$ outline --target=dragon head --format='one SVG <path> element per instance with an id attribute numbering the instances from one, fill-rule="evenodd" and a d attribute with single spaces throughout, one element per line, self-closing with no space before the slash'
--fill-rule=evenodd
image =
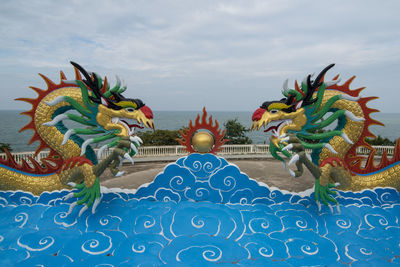
<path id="1" fill-rule="evenodd" d="M 277 147 L 280 137 L 285 135 L 288 132 L 300 132 L 307 123 L 307 118 L 305 112 L 305 108 L 313 104 L 318 100 L 312 96 L 321 84 L 322 86 L 321 80 L 327 71 L 335 65 L 331 64 L 321 71 L 321 72 L 314 81 L 311 80 L 312 74 L 309 75 L 303 80 L 301 89 L 295 84 L 296 89 L 288 89 L 288 79 L 284 81 L 282 92 L 285 97 L 278 101 L 265 101 L 253 114 L 252 119 L 253 123 L 251 129 L 255 129 L 259 130 L 262 126 L 268 127 L 264 132 L 272 131 L 271 142 Z"/>
<path id="2" fill-rule="evenodd" d="M 117 83 L 113 88 L 109 88 L 106 77 L 104 81 L 95 73 L 88 74 L 78 63 L 70 62 L 86 77 L 81 81 L 77 81 L 79 86 L 89 88 L 93 95 L 88 96 L 92 103 L 97 106 L 98 112 L 97 110 L 96 120 L 99 125 L 108 131 L 114 131 L 116 136 L 131 136 L 135 133 L 135 128 L 141 128 L 148 127 L 154 129 L 153 115 L 152 110 L 148 107 L 139 99 L 126 98 L 121 94 L 126 90 L 126 86 L 121 87 L 121 82 L 117 76 Z"/>
<path id="3" fill-rule="evenodd" d="M 262 126 L 268 127 L 264 132 L 272 131 L 271 142 L 277 147 L 281 136 L 283 136 L 289 131 L 300 131 L 305 124 L 307 120 L 304 108 L 301 108 L 300 105 L 288 105 L 285 99 L 283 99 L 279 101 L 266 101 L 254 112 L 252 117 L 253 123 L 251 127 L 252 130 L 255 129 L 259 130 Z"/>
<path id="4" fill-rule="evenodd" d="M 148 127 L 154 129 L 153 114 L 150 108 L 145 105 L 140 99 L 123 99 L 123 100 L 112 102 L 108 102 L 99 105 L 98 109 L 98 113 L 96 118 L 100 125 L 106 129 L 109 130 L 115 129 L 117 132 L 116 136 L 131 136 L 135 133 L 135 128 L 141 128 Z"/>
<path id="5" fill-rule="evenodd" d="M 135 128 L 141 128 L 148 127 L 154 129 L 153 114 L 150 108 L 145 105 L 140 99 L 125 98 L 122 94 L 127 88 L 121 85 L 119 78 L 117 76 L 117 83 L 114 87 L 110 88 L 106 77 L 103 79 L 95 73 L 89 73 L 79 65 L 77 63 L 71 62 L 75 69 L 76 80 L 68 80 L 62 75 L 62 82 L 59 86 L 71 85 L 80 88 L 81 94 L 77 99 L 69 96 L 59 96 L 45 104 L 53 106 L 61 102 L 65 102 L 70 104 L 58 109 L 51 121 L 42 124 L 46 126 L 54 126 L 62 132 L 64 136 L 61 145 L 65 145 L 72 135 L 74 135 L 73 140 L 79 143 L 81 150 L 81 155 L 86 154 L 93 162 L 97 162 L 92 150 L 90 148 L 87 154 L 86 151 L 90 144 L 105 143 L 98 151 L 98 158 L 105 149 L 117 146 L 120 140 L 127 138 L 138 146 L 141 141 L 137 136 L 133 136 L 135 132 Z M 62 121 L 67 119 L 71 120 L 81 125 L 76 128 L 66 130 Z M 77 135 L 92 135 L 94 138 L 83 140 Z M 136 145 L 132 144 L 130 156 L 137 152 Z M 71 109 L 79 113 L 79 115 L 66 112 Z"/>
<path id="6" fill-rule="evenodd" d="M 300 87 L 295 82 L 295 89 L 288 89 L 288 80 L 284 81 L 282 93 L 285 97 L 277 101 L 266 101 L 252 114 L 252 122 L 251 130 L 258 129 L 264 126 L 266 128 L 265 132 L 272 131 L 272 135 L 270 139 L 272 146 L 272 152 L 275 157 L 277 151 L 283 152 L 282 149 L 281 139 L 288 133 L 293 133 L 301 137 L 313 139 L 321 139 L 326 137 L 326 135 L 314 135 L 315 131 L 326 126 L 326 122 L 323 123 L 319 122 L 327 112 L 326 108 L 321 110 L 321 104 L 325 89 L 330 86 L 337 83 L 339 81 L 323 82 L 324 74 L 335 65 L 331 64 L 320 72 L 314 80 L 312 80 L 313 74 L 308 75 L 302 82 Z M 333 103 L 338 100 L 343 96 L 338 96 L 330 102 Z"/>

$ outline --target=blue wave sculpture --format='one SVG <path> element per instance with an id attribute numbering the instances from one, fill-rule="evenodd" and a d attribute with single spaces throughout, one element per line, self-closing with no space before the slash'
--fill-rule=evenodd
<path id="1" fill-rule="evenodd" d="M 340 192 L 339 200 L 341 212 L 332 212 L 326 207 L 319 213 L 311 190 L 298 194 L 271 188 L 250 178 L 223 158 L 209 154 L 192 154 L 167 165 L 163 172 L 156 176 L 153 182 L 142 186 L 137 190 L 104 190 L 102 202 L 95 214 L 85 213 L 81 218 L 75 213 L 66 216 L 70 204 L 76 200 L 71 199 L 66 202 L 62 198 L 71 192 L 65 190 L 57 192 L 44 193 L 39 197 L 26 192 L 0 192 L 0 266 L 33 266 L 38 263 L 47 266 L 155 266 L 165 265 L 170 266 L 277 266 L 371 266 L 400 265 L 400 193 L 393 188 L 380 188 L 358 192 Z"/>

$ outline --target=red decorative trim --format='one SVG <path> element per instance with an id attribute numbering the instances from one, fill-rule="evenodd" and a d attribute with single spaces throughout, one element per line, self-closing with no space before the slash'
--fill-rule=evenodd
<path id="1" fill-rule="evenodd" d="M 336 157 L 329 157 L 325 159 L 320 163 L 320 167 L 322 167 L 326 165 L 327 164 L 329 164 L 334 167 L 333 162 L 335 162 L 340 166 L 344 166 L 342 167 L 346 166 L 346 164 L 343 160 L 343 159 Z"/>
<path id="2" fill-rule="evenodd" d="M 75 167 L 80 166 L 86 163 L 92 166 L 93 166 L 93 164 L 90 160 L 85 157 L 77 156 L 79 157 L 74 157 L 66 159 L 64 162 L 63 166 L 56 172 L 59 173 L 65 170 L 70 169 Z"/>
<path id="3" fill-rule="evenodd" d="M 20 171 L 33 174 L 44 174 L 42 175 L 54 173 L 58 171 L 64 162 L 61 156 L 55 151 L 51 150 L 49 154 L 46 158 L 41 159 L 41 164 L 32 157 L 28 157 L 30 163 L 23 159 L 21 164 L 18 164 L 10 152 L 5 148 L 6 159 L 0 158 L 0 163 L 7 166 Z"/>

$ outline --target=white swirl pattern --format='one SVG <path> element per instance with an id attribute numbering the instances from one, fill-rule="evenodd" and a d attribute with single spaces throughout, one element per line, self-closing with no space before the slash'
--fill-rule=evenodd
<path id="1" fill-rule="evenodd" d="M 8 256 L 0 258 L 0 266 L 32 266 L 46 263 L 51 266 L 69 266 L 73 264 L 80 266 L 130 266 L 139 264 L 143 266 L 212 266 L 216 264 L 242 266 L 262 266 L 339 265 L 350 266 L 363 265 L 384 266 L 390 264 L 400 264 L 400 193 L 387 187 L 355 193 L 342 191 L 339 199 L 341 213 L 333 213 L 326 207 L 319 213 L 312 194 L 296 194 L 272 189 L 249 178 L 234 165 L 229 164 L 222 158 L 211 155 L 192 154 L 168 165 L 163 172 L 156 177 L 154 182 L 140 188 L 135 192 L 122 191 L 105 193 L 96 214 L 84 213 L 82 217 L 77 216 L 78 210 L 66 217 L 69 206 L 76 199 L 70 199 L 67 204 L 62 198 L 71 192 L 63 191 L 43 194 L 39 197 L 23 192 L 0 192 L 0 250 Z"/>

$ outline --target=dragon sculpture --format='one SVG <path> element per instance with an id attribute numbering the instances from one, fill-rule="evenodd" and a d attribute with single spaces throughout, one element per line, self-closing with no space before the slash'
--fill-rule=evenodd
<path id="1" fill-rule="evenodd" d="M 294 89 L 288 89 L 288 80 L 284 81 L 282 93 L 285 97 L 278 101 L 266 101 L 252 115 L 252 129 L 266 128 L 265 132 L 271 131 L 270 144 L 271 154 L 277 159 L 283 161 L 286 169 L 286 162 L 278 152 L 289 158 L 289 167 L 295 163 L 297 170 L 289 169 L 290 174 L 295 177 L 302 176 L 304 164 L 315 178 L 315 196 L 319 209 L 321 208 L 320 201 L 332 208 L 329 202 L 337 204 L 337 200 L 333 197 L 338 193 L 333 188 L 356 191 L 369 188 L 382 187 L 389 187 L 400 188 L 400 139 L 397 140 L 393 158 L 389 160 L 385 151 L 379 164 L 374 164 L 375 150 L 364 139 L 368 137 L 375 137 L 369 130 L 370 125 L 384 125 L 371 118 L 369 114 L 379 111 L 366 106 L 367 102 L 378 97 L 361 97 L 360 93 L 365 87 L 354 89 L 349 89 L 355 75 L 339 86 L 339 74 L 330 81 L 324 81 L 325 73 L 335 65 L 331 64 L 321 71 L 319 75 L 312 81 L 313 74 L 308 75 L 302 82 L 300 87 L 296 80 Z M 359 147 L 366 147 L 372 151 L 364 164 L 362 156 L 356 155 Z M 312 150 L 311 155 L 307 153 L 305 149 Z"/>
<path id="2" fill-rule="evenodd" d="M 37 99 L 23 98 L 16 99 L 32 104 L 32 109 L 22 113 L 30 117 L 31 121 L 19 131 L 33 130 L 34 132 L 29 144 L 39 140 L 39 145 L 35 152 L 35 156 L 44 149 L 49 149 L 49 155 L 39 163 L 33 157 L 19 165 L 7 150 L 5 159 L 0 159 L 0 190 L 20 190 L 29 191 L 37 195 L 47 191 L 59 190 L 65 188 L 76 188 L 77 192 L 70 193 L 67 198 L 75 197 L 79 199 L 70 206 L 69 214 L 76 205 L 84 205 L 80 211 L 79 216 L 91 206 L 94 213 L 101 198 L 99 176 L 109 167 L 114 175 L 119 176 L 123 174 L 119 169 L 123 160 L 127 159 L 133 163 L 132 156 L 136 154 L 141 141 L 139 137 L 135 136 L 135 128 L 149 127 L 154 129 L 152 110 L 139 99 L 125 98 L 122 94 L 126 89 L 117 76 L 117 84 L 111 89 L 107 81 L 107 76 L 103 79 L 95 73 L 89 73 L 76 63 L 72 62 L 75 72 L 75 80 L 66 80 L 64 73 L 60 72 L 61 83 L 56 84 L 44 75 L 39 74 L 44 80 L 47 85 L 47 90 L 31 87 L 38 95 Z M 98 159 L 107 148 L 114 148 L 112 153 L 98 163 Z M 74 122 L 77 128 L 68 129 L 63 122 L 68 120 Z M 96 155 L 90 144 L 103 143 Z M 78 135 L 90 135 L 91 138 L 84 140 Z"/>

